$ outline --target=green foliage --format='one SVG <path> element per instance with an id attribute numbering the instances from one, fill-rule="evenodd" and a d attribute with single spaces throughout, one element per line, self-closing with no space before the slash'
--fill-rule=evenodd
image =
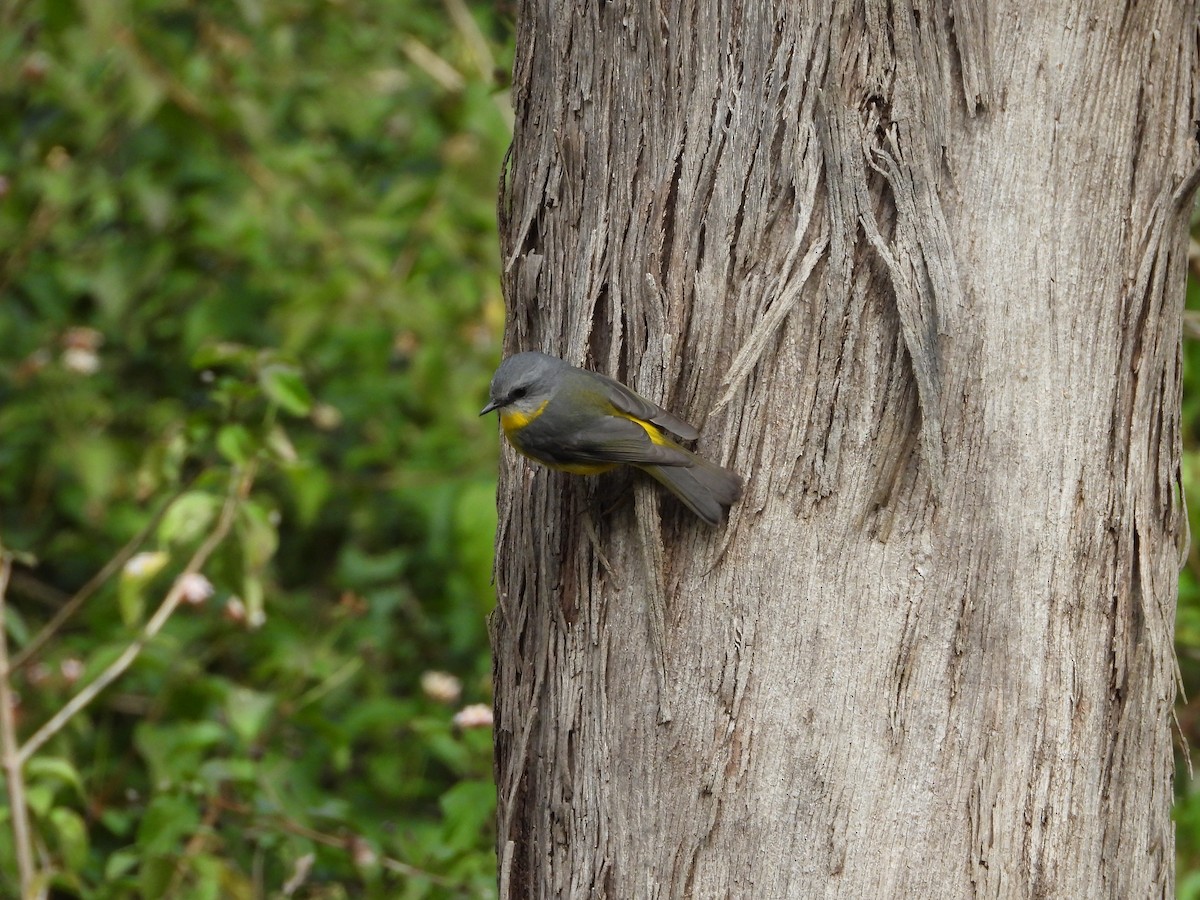
<path id="1" fill-rule="evenodd" d="M 1184 390 L 1182 416 L 1183 463 L 1182 478 L 1192 539 L 1186 564 L 1180 575 L 1178 610 L 1176 621 L 1176 647 L 1185 695 L 1175 710 L 1181 739 L 1177 752 L 1176 797 L 1175 811 L 1178 867 L 1177 878 L 1177 897 L 1200 900 L 1200 779 L 1194 771 L 1200 746 L 1200 651 L 1200 551 L 1195 538 L 1200 533 L 1200 428 L 1200 337 L 1200 282 L 1197 278 L 1198 270 L 1193 259 L 1188 282 L 1184 350 Z M 1200 215 L 1193 214 L 1193 235 L 1200 233 Z"/>
<path id="2" fill-rule="evenodd" d="M 62 897 L 483 897 L 495 891 L 490 734 L 453 725 L 456 705 L 490 701 L 487 637 L 494 502 L 495 426 L 478 417 L 502 318 L 494 221 L 495 183 L 508 135 L 507 99 L 494 77 L 509 61 L 490 58 L 509 38 L 490 5 L 375 3 L 30 0 L 0 13 L 0 347 L 0 543 L 37 561 L 16 568 L 7 619 L 9 642 L 19 652 L 63 603 L 145 528 L 147 541 L 14 678 L 24 739 L 121 653 L 150 620 L 188 558 L 218 526 L 232 477 L 256 470 L 253 491 L 238 501 L 228 537 L 202 569 L 214 594 L 196 588 L 124 676 L 37 752 L 25 768 L 37 849 Z M 14 848 L 0 839 L 0 896 L 16 893 Z M 429 671 L 453 672 L 463 691 L 421 689 Z"/>

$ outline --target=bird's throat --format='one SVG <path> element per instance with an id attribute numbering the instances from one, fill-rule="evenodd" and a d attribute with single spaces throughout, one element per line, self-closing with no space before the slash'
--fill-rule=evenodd
<path id="1" fill-rule="evenodd" d="M 511 438 L 514 432 L 518 432 L 526 427 L 544 412 L 549 402 L 545 400 L 536 409 L 527 412 L 516 410 L 502 411 L 500 415 L 501 426 L 506 436 Z"/>

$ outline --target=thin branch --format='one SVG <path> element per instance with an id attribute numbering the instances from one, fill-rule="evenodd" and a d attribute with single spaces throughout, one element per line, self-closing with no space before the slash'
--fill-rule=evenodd
<path id="1" fill-rule="evenodd" d="M 22 897 L 32 896 L 35 873 L 22 767 L 23 761 L 19 754 L 16 737 L 12 687 L 9 675 L 8 663 L 5 601 L 12 563 L 11 557 L 0 548 L 0 753 L 2 753 L 10 806 L 13 837 L 18 866 Z"/>
<path id="2" fill-rule="evenodd" d="M 468 48 L 482 81 L 487 85 L 495 82 L 496 63 L 489 44 L 463 0 L 443 0 L 443 5 Z"/>
<path id="3" fill-rule="evenodd" d="M 82 689 L 24 743 L 18 752 L 21 765 L 68 723 L 70 719 L 89 704 L 107 687 L 119 678 L 163 627 L 183 599 L 188 576 L 198 573 L 225 538 L 232 526 L 239 502 L 248 492 L 253 478 L 254 466 L 250 464 L 239 478 L 233 479 L 218 521 L 213 530 L 195 552 L 185 568 L 176 578 L 169 592 L 137 638 L 99 675 Z"/>
<path id="4" fill-rule="evenodd" d="M 176 492 L 161 505 L 142 529 L 107 563 L 67 601 L 25 647 L 13 657 L 10 668 L 2 671 L 15 672 L 31 662 L 45 645 L 71 616 L 81 608 L 94 593 L 128 562 L 158 525 L 166 511 L 171 505 L 190 485 Z"/>
<path id="5" fill-rule="evenodd" d="M 292 708 L 293 714 L 319 700 L 357 674 L 364 664 L 362 657 L 351 657 L 349 660 L 319 684 L 310 689 L 297 699 Z"/>
<path id="6" fill-rule="evenodd" d="M 11 603 L 14 598 L 23 596 L 41 605 L 56 611 L 71 599 L 71 595 L 46 582 L 41 581 L 33 574 L 14 567 L 9 584 L 9 598 Z M 14 559 L 14 563 L 20 562 Z"/>
<path id="7" fill-rule="evenodd" d="M 321 832 L 277 814 L 273 815 L 260 813 L 249 806 L 220 796 L 210 800 L 224 810 L 256 819 L 267 819 L 282 831 L 302 837 L 324 846 L 352 853 L 356 843 L 363 840 L 358 834 L 339 836 Z M 407 877 L 424 879 L 455 892 L 465 892 L 465 888 L 450 879 L 383 855 L 377 860 L 384 869 Z"/>
<path id="8" fill-rule="evenodd" d="M 411 62 L 423 71 L 443 89 L 448 92 L 456 93 L 464 89 L 465 80 L 462 74 L 433 50 L 415 38 L 410 37 L 402 41 L 401 46 Z"/>
<path id="9" fill-rule="evenodd" d="M 187 875 L 189 862 L 203 851 L 220 816 L 220 807 L 212 797 L 207 805 L 200 824 L 187 843 L 181 855 L 176 859 L 170 883 L 163 894 L 164 898 L 171 898 L 177 895 Z"/>

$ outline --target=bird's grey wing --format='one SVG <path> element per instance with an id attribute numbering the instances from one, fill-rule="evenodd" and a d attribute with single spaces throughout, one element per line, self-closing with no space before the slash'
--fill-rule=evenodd
<path id="1" fill-rule="evenodd" d="M 608 397 L 616 409 L 627 414 L 659 426 L 685 440 L 696 440 L 699 436 L 698 430 L 691 425 L 633 391 L 622 383 L 597 373 L 590 373 L 602 380 Z"/>
<path id="2" fill-rule="evenodd" d="M 677 446 L 652 442 L 645 429 L 630 420 L 616 416 L 606 416 L 601 419 L 579 429 L 563 439 L 562 450 L 573 462 L 612 462 L 669 466 L 690 466 L 694 464 L 692 454 Z"/>

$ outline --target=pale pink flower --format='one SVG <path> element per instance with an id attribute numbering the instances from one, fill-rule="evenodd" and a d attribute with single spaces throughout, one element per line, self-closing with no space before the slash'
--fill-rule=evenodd
<path id="1" fill-rule="evenodd" d="M 421 688 L 427 697 L 439 703 L 450 704 L 456 703 L 461 696 L 462 690 L 461 680 L 447 672 L 430 670 L 423 673 L 420 679 Z"/>
<path id="2" fill-rule="evenodd" d="M 180 577 L 179 584 L 183 601 L 191 605 L 200 605 L 213 596 L 214 588 L 211 582 L 203 575 L 199 573 L 188 573 Z"/>
<path id="3" fill-rule="evenodd" d="M 472 704 L 461 709 L 453 718 L 453 722 L 457 727 L 465 729 L 482 728 L 490 728 L 493 724 L 493 713 L 491 707 L 485 704 Z"/>

